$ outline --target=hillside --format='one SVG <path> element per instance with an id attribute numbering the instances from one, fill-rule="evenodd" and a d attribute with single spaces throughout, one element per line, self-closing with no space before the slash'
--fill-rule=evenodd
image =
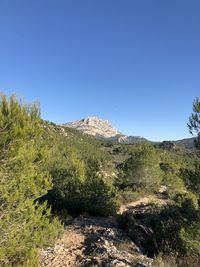
<path id="1" fill-rule="evenodd" d="M 81 120 L 73 122 L 67 123 L 60 125 L 63 127 L 68 127 L 76 129 L 86 134 L 91 135 L 99 139 L 116 142 L 122 144 L 130 144 L 137 143 L 145 141 L 149 141 L 148 140 L 142 137 L 136 136 L 128 136 L 122 133 L 113 126 L 108 120 L 104 120 L 97 117 L 88 117 Z"/>
<path id="2" fill-rule="evenodd" d="M 92 117 L 88 117 L 77 121 L 66 123 L 59 126 L 66 128 L 64 127 L 66 127 L 75 129 L 85 134 L 93 136 L 98 139 L 104 140 L 111 141 L 121 144 L 131 144 L 138 143 L 146 141 L 146 142 L 150 142 L 152 141 L 146 139 L 146 138 L 138 136 L 128 136 L 122 133 L 111 124 L 108 120 L 104 120 L 94 116 Z M 194 138 L 188 138 L 186 139 L 171 141 L 174 145 L 188 149 L 194 149 Z M 153 142 L 152 143 L 158 144 L 161 142 Z"/>
<path id="3" fill-rule="evenodd" d="M 58 125 L 43 120 L 40 116 L 40 110 L 36 103 L 25 105 L 14 96 L 8 98 L 3 95 L 0 102 L 0 126 L 1 130 L 0 141 L 0 193 L 1 197 L 0 206 L 0 235 L 4 238 L 0 239 L 0 266 L 47 266 L 52 267 L 63 266 L 74 267 L 103 266 L 158 267 L 162 266 L 195 267 L 199 266 L 200 253 L 199 220 L 200 216 L 199 201 L 199 183 L 200 165 L 198 152 L 177 147 L 173 142 L 163 142 L 162 146 L 147 142 L 139 142 L 129 145 L 110 141 L 111 136 L 119 132 L 106 122 L 93 119 L 81 122 L 93 127 L 95 135 L 88 134 L 73 127 Z M 96 138 L 96 133 L 103 132 L 107 126 L 106 138 Z"/>
<path id="4" fill-rule="evenodd" d="M 172 142 L 174 143 L 178 146 L 183 147 L 187 149 L 191 149 L 193 150 L 195 148 L 194 141 L 195 138 L 185 138 L 187 139 L 183 139 L 174 141 Z"/>

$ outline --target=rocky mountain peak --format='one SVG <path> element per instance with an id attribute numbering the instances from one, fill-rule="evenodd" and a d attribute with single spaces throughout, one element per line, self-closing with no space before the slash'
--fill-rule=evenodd
<path id="1" fill-rule="evenodd" d="M 90 116 L 80 120 L 64 124 L 61 126 L 74 128 L 86 134 L 94 136 L 97 138 L 111 140 L 120 143 L 128 144 L 137 143 L 147 140 L 143 138 L 136 136 L 129 136 L 125 135 L 120 132 L 107 120 L 100 119 L 99 117 L 95 116 Z"/>
<path id="2" fill-rule="evenodd" d="M 98 124 L 96 125 L 101 124 L 103 123 L 104 124 L 106 124 L 106 123 L 111 125 L 108 120 L 104 120 L 99 118 L 100 117 L 94 116 L 91 116 L 87 117 L 81 120 L 84 122 L 89 125 Z"/>
<path id="3" fill-rule="evenodd" d="M 65 126 L 71 127 L 81 131 L 87 134 L 92 135 L 98 137 L 107 138 L 111 138 L 115 136 L 120 134 L 120 132 L 114 127 L 112 125 L 108 120 L 104 120 L 99 118 L 96 116 L 90 116 L 74 122 L 66 123 Z"/>

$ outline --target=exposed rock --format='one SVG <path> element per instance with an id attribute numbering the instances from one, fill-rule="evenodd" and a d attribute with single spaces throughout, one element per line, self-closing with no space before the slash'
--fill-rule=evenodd
<path id="1" fill-rule="evenodd" d="M 158 195 L 146 197 L 122 207 L 118 212 L 119 216 L 127 213 L 134 214 L 135 222 L 135 226 L 132 232 L 127 229 L 122 230 L 118 224 L 117 216 L 113 217 L 94 217 L 80 216 L 75 219 L 74 220 L 71 225 L 67 225 L 61 238 L 57 240 L 56 244 L 51 248 L 47 248 L 41 252 L 41 259 L 40 267 L 80 267 L 92 267 L 96 266 L 105 267 L 154 267 L 153 259 L 144 255 L 145 251 L 143 245 L 145 240 L 151 233 L 151 229 L 141 222 L 152 210 L 151 201 L 157 204 L 161 207 L 165 207 L 168 203 L 168 200 L 163 199 Z M 160 193 L 167 188 L 163 187 L 160 189 Z M 140 217 L 140 220 L 136 220 Z"/>
<path id="2" fill-rule="evenodd" d="M 121 133 L 108 122 L 110 121 L 100 119 L 97 117 L 87 117 L 87 118 L 77 121 L 69 123 L 66 123 L 65 126 L 71 127 L 81 131 L 87 134 L 92 135 L 97 137 L 110 138 L 119 134 Z"/>
<path id="3" fill-rule="evenodd" d="M 120 135 L 121 136 L 116 136 L 115 138 L 118 143 L 123 144 L 129 144 L 140 143 L 145 141 L 149 141 L 148 140 L 142 137 L 138 136 L 134 136 Z"/>
<path id="4" fill-rule="evenodd" d="M 179 140 L 174 141 L 152 142 L 140 136 L 129 136 L 124 134 L 119 131 L 114 127 L 112 125 L 108 120 L 104 120 L 99 118 L 95 116 L 91 116 L 83 119 L 72 122 L 66 123 L 59 126 L 61 128 L 69 127 L 72 128 L 76 129 L 86 134 L 91 135 L 97 138 L 101 139 L 105 139 L 109 141 L 113 141 L 122 144 L 129 144 L 140 143 L 146 141 L 158 146 L 164 149 L 174 149 L 178 147 L 185 147 L 183 148 L 194 150 L 195 148 L 194 142 L 194 138 L 190 138 Z M 62 133 L 67 136 L 67 132 L 66 134 L 64 130 Z"/>
<path id="5" fill-rule="evenodd" d="M 103 120 L 97 117 L 93 116 L 94 117 L 88 117 L 81 120 L 64 124 L 61 126 L 74 128 L 86 134 L 87 134 L 100 138 L 111 140 L 120 143 L 128 144 L 141 142 L 147 140 L 143 138 L 135 136 L 128 136 L 121 133 L 114 127 L 112 125 L 108 120 Z"/>
<path id="6" fill-rule="evenodd" d="M 85 267 L 89 266 L 132 267 L 139 266 L 152 267 L 152 259 L 148 258 L 141 253 L 139 248 L 134 244 L 126 234 L 117 228 L 117 223 L 111 220 L 105 223 L 104 218 L 95 218 L 91 217 L 87 218 L 82 217 L 78 217 L 71 226 L 67 226 L 65 231 L 62 237 L 53 248 L 48 248 L 41 253 L 41 267 L 68 266 L 66 267 L 81 266 Z"/>

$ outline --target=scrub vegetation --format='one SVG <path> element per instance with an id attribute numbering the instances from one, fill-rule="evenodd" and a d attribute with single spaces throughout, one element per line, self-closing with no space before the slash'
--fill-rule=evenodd
<path id="1" fill-rule="evenodd" d="M 143 142 L 138 144 L 126 145 L 96 139 L 70 128 L 59 126 L 53 123 L 42 120 L 40 116 L 40 109 L 37 103 L 25 104 L 13 95 L 9 97 L 2 95 L 0 102 L 0 234 L 0 266 L 38 266 L 38 253 L 41 248 L 51 245 L 63 230 L 63 225 L 68 217 L 75 217 L 81 214 L 86 214 L 94 216 L 115 216 L 121 205 L 158 192 L 161 187 L 165 189 L 164 195 L 168 200 L 168 205 L 162 208 L 152 203 L 147 215 L 141 220 L 136 214 L 127 212 L 119 216 L 119 225 L 128 232 L 131 239 L 135 241 L 136 237 L 138 222 L 152 231 L 147 235 L 142 245 L 149 256 L 155 259 L 155 264 L 161 265 L 168 261 L 168 266 L 199 266 L 200 250 L 200 157 L 199 153 L 200 133 L 200 103 L 198 97 L 194 102 L 194 111 L 189 120 L 188 126 L 191 133 L 198 137 L 195 139 L 196 151 L 176 146 L 165 146 L 161 144 L 153 144 L 149 142 Z"/>

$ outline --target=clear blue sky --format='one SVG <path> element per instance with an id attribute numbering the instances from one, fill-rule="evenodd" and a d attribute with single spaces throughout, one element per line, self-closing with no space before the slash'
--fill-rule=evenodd
<path id="1" fill-rule="evenodd" d="M 7 93 L 15 92 L 28 101 L 38 100 L 41 102 L 42 118 L 56 122 L 64 122 L 76 120 L 89 115 L 95 115 L 109 120 L 124 133 L 143 136 L 152 140 L 178 139 L 190 136 L 186 125 L 191 112 L 193 99 L 200 94 L 200 0 L 194 0 L 87 0 L 0 0 L 0 91 Z"/>

